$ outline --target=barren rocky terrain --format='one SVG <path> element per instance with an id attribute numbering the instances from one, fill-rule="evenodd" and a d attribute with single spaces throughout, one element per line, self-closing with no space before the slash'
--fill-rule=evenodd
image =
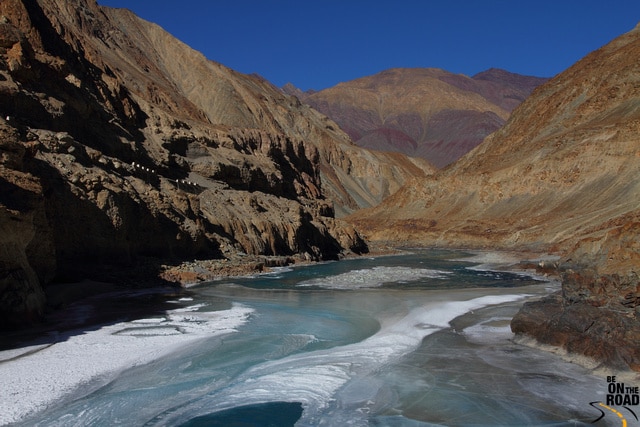
<path id="1" fill-rule="evenodd" d="M 638 276 L 640 257 L 638 238 L 640 231 L 640 65 L 640 28 L 636 28 L 589 55 L 539 88 L 515 110 L 505 126 L 491 135 L 478 147 L 447 169 L 426 179 L 417 178 L 376 207 L 355 213 L 349 220 L 369 239 L 411 242 L 415 244 L 520 249 L 552 252 L 562 256 L 558 271 L 563 275 L 563 293 L 541 304 L 527 305 L 512 324 L 515 331 L 532 335 L 543 341 L 589 355 L 616 365 L 640 370 L 640 282 Z"/>
<path id="2" fill-rule="evenodd" d="M 324 90 L 303 92 L 291 85 L 283 87 L 284 92 L 295 95 L 304 102 L 335 120 L 359 146 L 379 150 L 400 152 L 410 156 L 423 158 L 440 168 L 453 162 L 481 143 L 485 137 L 502 126 L 514 108 L 530 95 L 534 88 L 545 82 L 547 78 L 524 76 L 497 69 L 491 69 L 469 77 L 434 68 L 398 68 L 384 71 L 377 74 L 342 83 Z"/>
<path id="3" fill-rule="evenodd" d="M 212 263 L 213 272 L 183 274 L 180 269 L 167 271 L 165 267 L 196 259 L 218 260 L 260 268 L 284 262 L 332 259 L 368 251 L 367 245 L 352 226 L 337 218 L 362 207 L 373 206 L 398 189 L 407 178 L 432 172 L 428 162 L 399 155 L 367 151 L 354 145 L 336 123 L 256 76 L 246 76 L 208 60 L 161 29 L 126 10 L 99 7 L 94 0 L 2 0 L 0 4 L 0 231 L 0 325 L 5 326 L 39 320 L 45 306 L 45 288 L 53 281 L 73 281 L 88 277 L 101 281 L 114 279 L 132 286 L 157 281 L 159 275 L 169 282 L 203 278 L 235 269 Z"/>

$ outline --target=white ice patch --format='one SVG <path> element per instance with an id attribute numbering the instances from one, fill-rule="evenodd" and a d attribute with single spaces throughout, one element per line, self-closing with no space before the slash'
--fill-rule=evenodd
<path id="1" fill-rule="evenodd" d="M 511 339 L 514 335 L 511 330 L 510 325 L 511 317 L 493 317 L 480 323 L 468 327 L 463 330 L 463 334 L 469 342 L 481 344 L 496 344 Z"/>
<path id="2" fill-rule="evenodd" d="M 189 297 L 183 297 L 176 300 L 170 300 L 166 302 L 171 303 L 177 303 L 184 302 L 193 301 L 193 298 Z"/>
<path id="3" fill-rule="evenodd" d="M 381 367 L 418 348 L 424 337 L 449 326 L 451 320 L 470 311 L 491 305 L 520 300 L 524 295 L 506 295 L 484 296 L 464 301 L 433 301 L 400 314 L 381 319 L 381 329 L 374 335 L 360 342 L 333 348 L 294 354 L 257 365 L 248 370 L 232 385 L 217 393 L 204 397 L 183 411 L 192 411 L 191 416 L 198 414 L 205 408 L 208 413 L 239 406 L 275 401 L 294 401 L 303 403 L 304 409 L 300 425 L 317 425 L 319 414 L 331 404 L 349 412 L 349 416 L 354 417 L 351 406 L 358 402 L 367 402 L 376 391 L 362 389 L 362 395 L 355 395 L 357 389 L 340 390 L 353 378 L 366 378 Z"/>
<path id="4" fill-rule="evenodd" d="M 345 273 L 333 276 L 313 279 L 301 282 L 297 285 L 303 287 L 319 287 L 333 289 L 349 289 L 372 288 L 379 287 L 386 283 L 398 283 L 409 282 L 427 278 L 434 279 L 443 279 L 450 273 L 445 271 L 404 267 L 393 267 L 379 266 L 368 269 L 353 270 Z"/>
<path id="5" fill-rule="evenodd" d="M 16 422 L 33 412 L 45 409 L 50 403 L 61 398 L 82 384 L 101 377 L 107 377 L 127 368 L 151 362 L 196 340 L 232 332 L 246 321 L 253 309 L 240 305 L 235 305 L 229 310 L 206 312 L 196 311 L 203 306 L 199 304 L 187 308 L 169 311 L 165 316 L 107 325 L 99 329 L 70 336 L 65 340 L 26 353 L 13 350 L 0 353 L 0 425 Z"/>
<path id="6" fill-rule="evenodd" d="M 270 271 L 266 273 L 263 274 L 266 276 L 280 276 L 284 273 L 291 272 L 293 271 L 293 268 L 289 266 L 283 266 L 279 267 L 270 267 Z"/>

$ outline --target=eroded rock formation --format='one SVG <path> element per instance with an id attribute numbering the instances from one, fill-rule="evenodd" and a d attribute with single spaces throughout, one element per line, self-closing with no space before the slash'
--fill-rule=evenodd
<path id="1" fill-rule="evenodd" d="M 425 161 L 364 151 L 355 146 L 333 121 L 278 90 L 260 77 L 243 75 L 206 59 L 155 25 L 140 19 L 128 11 L 99 7 L 94 0 L 2 0 L 0 8 L 0 231 L 0 327 L 36 319 L 45 306 L 42 286 L 53 280 L 73 280 L 88 276 L 107 281 L 120 269 L 144 268 L 146 276 L 157 274 L 158 263 L 198 258 L 221 259 L 245 254 L 317 260 L 338 258 L 346 254 L 367 252 L 367 245 L 352 226 L 335 217 L 365 206 L 371 206 L 398 189 L 406 178 L 432 171 Z"/>

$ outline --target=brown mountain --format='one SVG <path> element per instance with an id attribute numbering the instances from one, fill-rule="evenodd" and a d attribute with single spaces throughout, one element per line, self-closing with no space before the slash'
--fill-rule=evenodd
<path id="1" fill-rule="evenodd" d="M 412 156 L 425 158 L 438 167 L 443 167 L 456 160 L 476 146 L 488 135 L 503 125 L 513 109 L 529 96 L 533 89 L 549 79 L 519 75 L 498 69 L 491 69 L 471 77 L 431 68 L 398 68 L 339 84 L 334 87 L 315 92 L 303 92 L 288 83 L 282 90 L 292 95 L 335 120 L 359 146 L 379 150 L 400 152 Z"/>
<path id="2" fill-rule="evenodd" d="M 355 146 L 334 122 L 258 77 L 244 75 L 208 60 L 158 27 L 124 10 L 99 7 L 94 0 L 2 0 L 0 8 L 0 326 L 40 316 L 44 302 L 43 286 L 54 280 L 72 280 L 96 274 L 102 281 L 121 268 L 139 267 L 145 277 L 158 272 L 157 263 L 198 258 L 234 258 L 243 254 L 269 256 L 276 255 L 318 259 L 335 259 L 349 252 L 364 253 L 368 248 L 355 230 L 335 216 L 375 204 L 399 188 L 404 179 L 430 171 L 427 162 L 394 154 L 367 151 Z"/>
<path id="3" fill-rule="evenodd" d="M 615 366 L 640 370 L 640 281 L 637 274 L 640 264 L 640 108 L 640 31 L 638 27 L 591 54 L 535 91 L 513 114 L 505 126 L 487 138 L 480 146 L 447 169 L 428 179 L 416 179 L 376 207 L 353 215 L 352 221 L 371 238 L 413 242 L 423 244 L 544 250 L 562 255 L 563 292 L 540 303 L 528 304 L 511 325 L 516 332 L 533 335 L 540 340 L 597 358 Z"/>

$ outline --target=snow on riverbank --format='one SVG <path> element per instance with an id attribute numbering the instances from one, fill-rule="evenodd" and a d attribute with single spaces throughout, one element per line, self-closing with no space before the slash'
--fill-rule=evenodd
<path id="1" fill-rule="evenodd" d="M 248 319 L 252 309 L 236 304 L 231 309 L 219 311 L 200 311 L 202 304 L 169 311 L 164 316 L 108 325 L 94 331 L 81 332 L 55 344 L 34 346 L 21 349 L 0 352 L 0 425 L 16 422 L 35 412 L 43 410 L 51 403 L 62 398 L 83 384 L 96 380 L 105 381 L 117 373 L 128 368 L 150 362 L 172 352 L 188 343 L 201 339 L 233 332 Z"/>

